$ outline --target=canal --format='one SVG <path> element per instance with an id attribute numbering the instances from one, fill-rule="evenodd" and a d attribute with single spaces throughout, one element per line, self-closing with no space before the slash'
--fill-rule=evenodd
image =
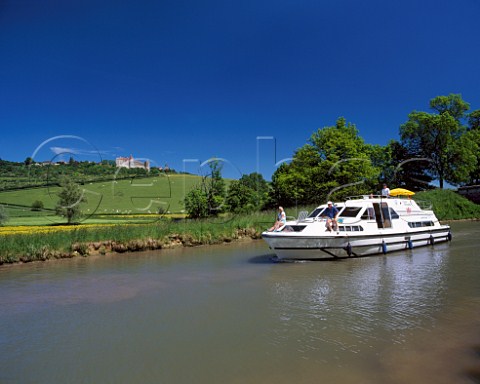
<path id="1" fill-rule="evenodd" d="M 479 254 L 480 222 L 453 223 L 453 242 L 378 256 L 338 261 L 275 263 L 264 241 L 252 241 L 226 245 L 81 258 L 0 267 L 0 383 L 320 383 L 465 383 L 478 382 L 480 369 L 480 263 Z"/>

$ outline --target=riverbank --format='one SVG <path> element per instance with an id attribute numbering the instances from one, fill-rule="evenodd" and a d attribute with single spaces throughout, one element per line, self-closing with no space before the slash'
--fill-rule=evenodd
<path id="1" fill-rule="evenodd" d="M 144 223 L 58 225 L 46 226 L 0 227 L 0 265 L 5 264 L 20 263 L 94 255 L 104 255 L 110 253 L 119 253 L 173 248 L 228 243 L 247 238 L 260 239 L 262 231 L 271 226 L 275 216 L 274 210 L 244 215 L 197 220 L 183 220 L 179 221 L 164 217 L 154 222 Z M 439 220 L 444 223 L 462 220 L 480 220 L 480 206 L 473 203 L 451 190 L 433 190 L 417 193 L 415 200 L 424 202 L 426 207 L 434 210 Z M 300 208 L 287 210 L 294 215 Z"/>
<path id="2" fill-rule="evenodd" d="M 49 226 L 24 228 L 3 228 L 0 246 L 0 265 L 4 264 L 21 263 L 94 255 L 105 255 L 109 253 L 120 253 L 173 248 L 228 243 L 248 238 L 259 239 L 262 231 L 271 225 L 273 216 L 271 212 L 202 220 L 192 220 L 178 221 L 163 219 L 153 223 L 143 224 Z"/>

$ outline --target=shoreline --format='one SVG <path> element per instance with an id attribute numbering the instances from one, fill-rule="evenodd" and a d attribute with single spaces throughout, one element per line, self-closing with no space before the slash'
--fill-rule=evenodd
<path id="1" fill-rule="evenodd" d="M 147 235 L 143 238 L 139 236 L 135 238 L 122 240 L 113 240 L 114 236 L 108 240 L 88 241 L 80 241 L 70 240 L 67 248 L 63 248 L 53 245 L 42 245 L 34 249 L 29 249 L 29 244 L 24 247 L 27 251 L 0 257 L 0 268 L 9 265 L 17 265 L 35 262 L 43 262 L 51 260 L 69 259 L 79 257 L 114 255 L 129 252 L 137 252 L 155 250 L 195 247 L 202 246 L 234 243 L 247 239 L 255 240 L 260 239 L 263 226 L 253 225 L 233 228 L 228 231 L 218 232 L 206 230 L 199 235 L 192 227 L 190 231 L 179 231 L 167 233 L 162 236 L 155 237 Z M 459 219 L 441 220 L 442 224 L 450 224 L 456 222 L 480 221 L 480 218 L 463 218 Z"/>
<path id="2" fill-rule="evenodd" d="M 71 244 L 71 251 L 52 250 L 45 248 L 42 253 L 33 258 L 26 256 L 18 256 L 18 260 L 14 260 L 10 261 L 0 260 L 0 267 L 20 265 L 36 262 L 45 262 L 51 260 L 69 259 L 79 257 L 101 256 L 121 254 L 129 252 L 137 252 L 157 250 L 195 247 L 235 243 L 247 240 L 256 240 L 261 239 L 261 233 L 255 228 L 238 228 L 232 236 L 220 236 L 217 238 L 208 237 L 208 241 L 204 241 L 194 238 L 193 234 L 185 233 L 173 233 L 166 236 L 162 239 L 147 238 L 143 239 L 142 238 L 125 241 L 106 240 L 102 241 L 76 242 Z"/>

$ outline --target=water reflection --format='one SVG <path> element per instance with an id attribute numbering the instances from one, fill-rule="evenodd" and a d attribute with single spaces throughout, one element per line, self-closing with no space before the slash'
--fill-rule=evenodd
<path id="1" fill-rule="evenodd" d="M 219 247 L 210 247 L 82 259 L 0 268 L 0 351 L 3 360 L 0 382 L 73 383 L 94 382 L 191 383 L 272 383 L 313 382 L 358 383 L 463 382 L 458 373 L 470 369 L 476 358 L 470 351 L 479 344 L 480 314 L 480 267 L 476 254 L 480 225 L 469 224 L 454 232 L 454 242 L 381 256 L 329 262 L 274 263 L 263 241 Z"/>
<path id="2" fill-rule="evenodd" d="M 402 331 L 416 327 L 431 326 L 436 312 L 441 310 L 445 300 L 444 294 L 447 282 L 445 265 L 448 259 L 448 246 L 432 249 L 426 248 L 414 254 L 410 251 L 400 255 L 365 258 L 332 263 L 316 262 L 283 266 L 273 269 L 271 277 L 271 308 L 277 320 L 272 326 L 272 345 L 291 347 L 293 343 L 300 358 L 308 349 L 323 350 L 327 344 L 336 351 L 346 351 L 357 353 L 386 339 L 396 343 L 403 343 L 405 336 Z"/>

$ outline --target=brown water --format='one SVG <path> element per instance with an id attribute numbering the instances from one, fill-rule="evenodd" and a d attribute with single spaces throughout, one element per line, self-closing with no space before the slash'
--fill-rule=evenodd
<path id="1" fill-rule="evenodd" d="M 478 251 L 480 223 L 454 223 L 452 242 L 381 256 L 332 262 L 275 263 L 270 260 L 269 250 L 261 240 L 232 245 L 140 253 L 0 267 L 0 383 L 356 383 L 472 383 L 480 367 L 480 261 Z"/>

